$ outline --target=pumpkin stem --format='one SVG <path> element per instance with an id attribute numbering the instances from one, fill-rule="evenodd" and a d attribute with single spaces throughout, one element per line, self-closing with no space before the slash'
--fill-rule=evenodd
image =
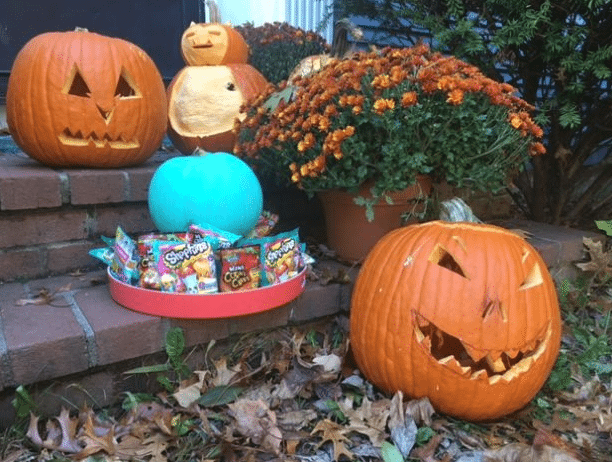
<path id="1" fill-rule="evenodd" d="M 89 32 L 89 30 L 87 28 L 76 26 L 74 30 L 76 32 Z"/>
<path id="2" fill-rule="evenodd" d="M 356 41 L 362 40 L 364 35 L 362 30 L 347 18 L 342 18 L 335 23 L 335 29 L 330 52 L 330 56 L 341 59 L 347 57 L 354 52 L 356 48 L 355 45 L 348 41 L 349 35 Z"/>
<path id="3" fill-rule="evenodd" d="M 471 208 L 460 198 L 454 196 L 454 198 L 441 203 L 440 219 L 444 221 L 455 222 L 468 222 L 483 223 L 480 219 L 474 215 Z"/>

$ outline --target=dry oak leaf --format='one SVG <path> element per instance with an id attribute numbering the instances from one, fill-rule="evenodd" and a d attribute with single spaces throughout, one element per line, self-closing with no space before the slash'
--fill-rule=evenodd
<path id="1" fill-rule="evenodd" d="M 362 403 L 357 409 L 353 409 L 352 399 L 345 403 L 341 401 L 340 407 L 345 416 L 349 419 L 349 430 L 359 433 L 368 437 L 374 447 L 381 447 L 388 435 L 386 431 L 386 427 L 389 416 L 389 400 L 380 400 L 373 402 L 364 397 Z"/>
<path id="2" fill-rule="evenodd" d="M 512 443 L 501 448 L 483 451 L 483 462 L 580 462 L 578 459 L 559 449 L 546 445 L 533 446 L 522 443 Z"/>
<path id="3" fill-rule="evenodd" d="M 78 459 L 84 458 L 97 453 L 103 452 L 109 455 L 115 455 L 117 443 L 114 436 L 114 428 L 96 428 L 91 413 L 88 413 L 85 421 L 79 433 L 79 440 L 84 446 L 81 452 L 73 456 Z"/>
<path id="4" fill-rule="evenodd" d="M 236 424 L 234 429 L 243 436 L 250 439 L 254 443 L 261 446 L 265 450 L 273 453 L 277 455 L 280 454 L 280 448 L 282 441 L 282 434 L 277 425 L 276 415 L 263 400 L 254 400 L 242 399 L 228 405 L 229 409 L 229 415 L 234 418 Z"/>
<path id="5" fill-rule="evenodd" d="M 208 371 L 197 371 L 193 372 L 198 376 L 198 381 L 189 385 L 183 387 L 182 384 L 176 392 L 172 396 L 176 399 L 178 404 L 183 408 L 187 408 L 196 401 L 200 398 L 202 389 L 204 385 L 204 381 L 206 377 L 209 373 Z"/>
<path id="6" fill-rule="evenodd" d="M 340 456 L 344 455 L 352 460 L 353 454 L 346 446 L 344 443 L 348 441 L 344 433 L 352 431 L 352 428 L 346 428 L 328 419 L 325 419 L 317 423 L 317 424 L 310 434 L 313 435 L 322 432 L 322 441 L 317 445 L 317 449 L 327 441 L 331 441 L 333 445 L 333 460 L 338 462 Z"/>
<path id="7" fill-rule="evenodd" d="M 583 243 L 587 249 L 591 260 L 584 263 L 577 263 L 576 266 L 584 271 L 592 271 L 598 274 L 612 273 L 612 252 L 604 252 L 603 247 L 603 242 L 599 240 L 595 240 L 591 238 L 585 237 L 583 239 Z"/>
<path id="8" fill-rule="evenodd" d="M 30 421 L 26 436 L 36 445 L 46 449 L 60 451 L 66 453 L 79 453 L 83 448 L 80 444 L 76 436 L 78 420 L 70 418 L 69 412 L 66 408 L 62 408 L 59 417 L 49 419 L 46 423 L 46 435 L 44 441 L 39 431 L 38 426 L 39 418 L 33 414 L 30 414 Z"/>

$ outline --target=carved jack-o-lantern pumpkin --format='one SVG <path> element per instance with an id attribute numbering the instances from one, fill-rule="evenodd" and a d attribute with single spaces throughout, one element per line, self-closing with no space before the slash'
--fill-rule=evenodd
<path id="1" fill-rule="evenodd" d="M 159 146 L 165 134 L 167 120 L 165 88 L 160 73 L 152 60 L 142 49 L 127 41 L 80 30 L 78 31 L 44 33 L 33 38 L 24 46 L 15 59 L 9 79 L 6 99 L 8 124 L 11 135 L 24 152 L 45 165 L 57 167 L 118 167 L 139 164 L 149 158 Z"/>
<path id="2" fill-rule="evenodd" d="M 168 88 L 168 133 L 175 146 L 184 154 L 190 154 L 198 147 L 210 152 L 232 152 L 236 139 L 234 124 L 236 119 L 244 119 L 247 115 L 240 112 L 240 108 L 246 101 L 255 97 L 267 88 L 268 82 L 256 69 L 247 64 L 230 64 L 215 66 L 186 66 L 175 76 Z"/>
<path id="3" fill-rule="evenodd" d="M 368 379 L 387 392 L 401 391 L 411 397 L 428 397 L 436 409 L 443 413 L 470 420 L 485 420 L 499 417 L 520 409 L 532 399 L 548 377 L 559 351 L 561 330 L 560 314 L 555 288 L 544 262 L 535 249 L 518 235 L 496 226 L 470 223 L 449 223 L 437 221 L 402 228 L 389 233 L 378 242 L 366 258 L 358 276 L 352 296 L 350 342 L 357 364 Z"/>
<path id="4" fill-rule="evenodd" d="M 192 23 L 184 32 L 181 39 L 181 51 L 183 59 L 187 65 L 218 65 L 232 63 L 246 63 L 248 59 L 249 51 L 248 45 L 241 34 L 230 25 L 217 23 Z"/>

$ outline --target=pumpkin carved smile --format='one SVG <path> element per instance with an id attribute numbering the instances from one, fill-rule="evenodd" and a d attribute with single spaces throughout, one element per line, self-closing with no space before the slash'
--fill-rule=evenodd
<path id="1" fill-rule="evenodd" d="M 109 134 L 105 134 L 100 138 L 94 131 L 85 136 L 79 131 L 72 133 L 67 127 L 58 137 L 59 141 L 64 145 L 71 146 L 86 146 L 102 148 L 108 146 L 114 149 L 131 149 L 138 148 L 140 145 L 137 139 L 125 140 L 122 134 L 115 138 L 112 138 Z"/>
<path id="2" fill-rule="evenodd" d="M 434 324 L 418 313 L 413 312 L 415 338 L 419 345 L 441 365 L 446 367 L 462 376 L 471 380 L 488 380 L 489 384 L 494 384 L 501 380 L 510 381 L 516 378 L 523 372 L 529 370 L 531 366 L 545 351 L 552 335 L 552 330 L 550 322 L 538 336 L 521 348 L 504 350 L 486 350 L 477 348 L 440 329 Z"/>

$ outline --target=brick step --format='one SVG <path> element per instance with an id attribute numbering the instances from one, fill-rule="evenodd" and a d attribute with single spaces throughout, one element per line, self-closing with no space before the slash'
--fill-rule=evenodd
<path id="1" fill-rule="evenodd" d="M 176 154 L 161 149 L 144 164 L 132 168 L 102 170 L 84 169 L 52 169 L 42 165 L 20 152 L 0 153 L 0 281 L 8 281 L 17 278 L 36 278 L 68 272 L 80 268 L 95 268 L 95 263 L 87 254 L 89 249 L 100 245 L 99 235 L 113 235 L 119 223 L 129 233 L 145 233 L 153 230 L 154 226 L 149 215 L 147 202 L 148 186 L 154 172 L 161 163 Z"/>

